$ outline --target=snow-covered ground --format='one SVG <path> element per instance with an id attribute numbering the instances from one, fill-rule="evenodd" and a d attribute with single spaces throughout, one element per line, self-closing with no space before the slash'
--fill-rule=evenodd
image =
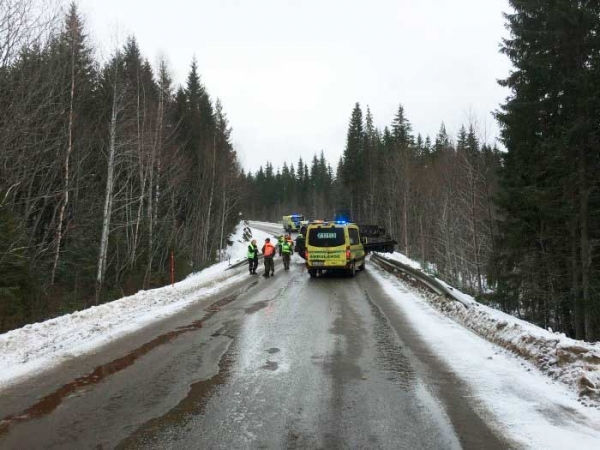
<path id="1" fill-rule="evenodd" d="M 193 303 L 209 297 L 226 288 L 246 276 L 246 266 L 226 271 L 227 267 L 246 258 L 248 242 L 244 238 L 244 224 L 240 222 L 230 240 L 234 242 L 228 249 L 223 262 L 191 275 L 174 285 L 146 291 L 140 291 L 134 295 L 42 322 L 29 325 L 0 335 L 0 388 L 5 387 L 31 374 L 37 374 L 41 371 L 51 369 L 62 362 L 90 352 L 118 338 L 135 331 L 150 323 L 172 315 Z M 257 240 L 259 247 L 266 237 L 274 237 L 260 230 L 252 229 L 252 238 Z"/>
<path id="2" fill-rule="evenodd" d="M 379 255 L 385 258 L 391 260 L 397 261 L 414 269 L 421 270 L 423 269 L 420 263 L 409 258 L 403 254 L 399 252 L 392 253 L 388 253 Z"/>
<path id="3" fill-rule="evenodd" d="M 545 330 L 537 326 L 476 302 L 472 297 L 457 290 L 438 279 L 442 283 L 452 290 L 453 294 L 460 298 L 462 304 L 433 294 L 422 293 L 422 297 L 428 299 L 430 304 L 440 311 L 489 340 L 527 360 L 553 379 L 562 382 L 579 395 L 582 402 L 600 406 L 600 343 L 591 344 L 568 338 L 564 334 Z M 416 269 L 420 269 L 420 265 L 400 253 L 396 252 L 390 255 L 379 255 L 385 258 L 395 260 Z"/>
<path id="4" fill-rule="evenodd" d="M 371 271 L 403 313 L 408 315 L 420 335 L 460 378 L 466 381 L 472 391 L 473 397 L 465 399 L 492 412 L 502 428 L 511 437 L 518 440 L 525 448 L 562 449 L 568 448 L 587 449 L 600 449 L 600 410 L 584 406 L 580 403 L 577 395 L 560 384 L 554 382 L 530 364 L 473 333 L 431 306 L 420 293 L 387 272 Z"/>

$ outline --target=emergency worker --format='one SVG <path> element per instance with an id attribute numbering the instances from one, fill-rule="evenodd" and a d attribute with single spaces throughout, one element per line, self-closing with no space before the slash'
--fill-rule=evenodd
<path id="1" fill-rule="evenodd" d="M 283 257 L 284 270 L 289 270 L 290 266 L 291 255 L 293 251 L 293 243 L 289 235 L 286 235 L 284 241 L 281 246 L 282 257 Z"/>
<path id="2" fill-rule="evenodd" d="M 278 250 L 279 256 L 282 256 L 282 247 L 285 240 L 284 236 L 283 235 L 278 237 Z"/>
<path id="3" fill-rule="evenodd" d="M 298 253 L 302 255 L 305 249 L 305 239 L 302 232 L 299 232 L 296 241 L 295 249 L 296 253 Z"/>
<path id="4" fill-rule="evenodd" d="M 276 250 L 274 246 L 270 242 L 270 238 L 266 238 L 265 243 L 262 248 L 262 251 L 264 258 L 265 273 L 262 275 L 265 277 L 274 276 L 274 258 Z"/>
<path id="5" fill-rule="evenodd" d="M 247 254 L 249 269 L 249 274 L 256 274 L 256 270 L 258 265 L 258 249 L 256 240 L 252 240 L 248 247 L 248 254 Z"/>

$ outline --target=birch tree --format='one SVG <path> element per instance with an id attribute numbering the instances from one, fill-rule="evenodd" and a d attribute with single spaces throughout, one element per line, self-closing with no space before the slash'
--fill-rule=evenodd
<path id="1" fill-rule="evenodd" d="M 105 199 L 102 220 L 102 233 L 97 267 L 96 286 L 96 303 L 98 303 L 100 293 L 103 284 L 107 263 L 107 257 L 114 193 L 115 158 L 116 154 L 117 126 L 117 120 L 119 112 L 121 108 L 120 102 L 119 81 L 119 68 L 121 60 L 121 54 L 117 50 L 109 69 L 112 74 L 112 103 L 109 130 L 107 175 L 105 193 Z"/>

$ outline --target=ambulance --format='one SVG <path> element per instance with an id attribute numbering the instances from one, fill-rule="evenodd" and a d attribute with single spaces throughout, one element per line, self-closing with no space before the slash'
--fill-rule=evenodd
<path id="1" fill-rule="evenodd" d="M 354 276 L 357 270 L 364 270 L 366 253 L 358 225 L 342 221 L 311 223 L 307 226 L 305 238 L 305 253 L 306 267 L 311 277 L 316 277 L 325 271 L 332 272 L 339 272 Z"/>
<path id="2" fill-rule="evenodd" d="M 300 223 L 304 220 L 304 215 L 294 214 L 292 215 L 283 216 L 282 222 L 284 231 L 289 232 L 294 232 L 298 231 L 300 227 Z"/>

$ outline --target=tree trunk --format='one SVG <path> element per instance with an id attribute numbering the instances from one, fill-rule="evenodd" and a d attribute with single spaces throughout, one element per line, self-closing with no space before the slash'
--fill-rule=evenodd
<path id="1" fill-rule="evenodd" d="M 425 235 L 423 222 L 423 218 L 422 215 L 419 219 L 420 245 L 421 243 L 421 258 L 423 262 L 423 266 L 426 267 L 427 260 L 426 259 L 426 247 L 425 240 L 426 242 Z"/>
<path id="2" fill-rule="evenodd" d="M 208 209 L 205 223 L 204 238 L 203 260 L 204 262 L 208 261 L 210 256 L 209 253 L 209 243 L 212 207 L 214 196 L 215 183 L 216 173 L 216 136 L 213 140 L 213 151 L 212 172 L 211 189 L 210 189 Z"/>
<path id="3" fill-rule="evenodd" d="M 579 170 L 578 170 L 580 190 L 580 210 L 579 218 L 581 234 L 580 237 L 581 255 L 581 274 L 584 311 L 585 339 L 591 342 L 595 337 L 591 300 L 590 272 L 591 264 L 591 256 L 589 234 L 589 189 L 587 183 L 587 179 L 585 157 L 585 150 L 583 146 L 579 147 Z"/>
<path id="4" fill-rule="evenodd" d="M 149 167 L 150 171 L 148 205 L 148 218 L 149 222 L 148 239 L 148 259 L 145 280 L 145 285 L 147 285 L 151 276 L 154 252 L 154 226 L 157 220 L 158 203 L 159 193 L 159 183 L 160 157 L 157 158 L 158 150 L 162 145 L 162 137 L 164 114 L 164 94 L 161 89 L 159 98 L 157 116 L 156 130 L 154 142 L 152 148 L 151 159 Z M 157 169 L 156 178 L 156 184 L 155 186 L 154 176 L 155 164 Z"/>
<path id="5" fill-rule="evenodd" d="M 140 84 L 139 67 L 137 73 L 137 113 L 136 117 L 137 121 L 137 139 L 139 176 L 141 185 L 140 193 L 138 199 L 138 207 L 137 214 L 133 236 L 133 242 L 131 258 L 130 262 L 132 267 L 135 265 L 141 223 L 143 212 L 144 200 L 146 193 L 146 186 L 148 169 L 144 167 L 143 137 L 143 128 L 141 116 Z M 144 121 L 145 119 L 145 98 L 144 100 Z"/>
<path id="6" fill-rule="evenodd" d="M 472 236 L 474 248 L 474 254 L 476 269 L 477 283 L 478 293 L 480 294 L 483 292 L 482 283 L 480 263 L 479 254 L 479 245 L 476 226 L 476 190 L 474 168 L 470 166 L 470 173 L 469 177 L 471 194 L 471 226 Z"/>
<path id="7" fill-rule="evenodd" d="M 227 197 L 227 190 L 226 185 L 224 182 L 223 191 L 222 205 L 221 226 L 220 239 L 219 244 L 220 242 L 219 249 L 220 249 L 219 254 L 222 258 L 222 254 L 225 247 L 224 242 L 224 233 L 226 213 Z"/>
<path id="8" fill-rule="evenodd" d="M 103 284 L 105 273 L 109 237 L 113 198 L 115 158 L 116 146 L 117 103 L 117 64 L 115 64 L 115 80 L 113 86 L 113 100 L 111 117 L 110 132 L 109 154 L 107 174 L 107 180 L 105 192 L 105 202 L 103 214 L 103 219 L 102 232 L 99 255 L 96 282 L 96 304 L 98 304 L 99 297 Z"/>
<path id="9" fill-rule="evenodd" d="M 70 158 L 72 150 L 73 136 L 73 109 L 75 90 L 75 47 L 74 36 L 71 36 L 71 79 L 70 96 L 67 149 L 64 166 L 64 183 L 63 200 L 60 209 L 57 226 L 56 239 L 56 245 L 54 261 L 51 276 L 51 285 L 54 285 L 57 268 L 59 262 L 60 250 L 63 234 L 63 224 L 66 210 L 69 201 L 70 179 Z"/>
<path id="10" fill-rule="evenodd" d="M 408 231 L 408 191 L 406 187 L 403 196 L 403 234 L 404 252 L 407 257 L 409 256 Z"/>
<path id="11" fill-rule="evenodd" d="M 575 332 L 575 338 L 582 341 L 585 337 L 584 316 L 585 318 L 583 299 L 581 293 L 580 279 L 581 275 L 580 267 L 579 246 L 580 240 L 578 234 L 579 229 L 578 224 L 578 220 L 574 219 L 571 222 L 571 261 L 572 281 L 571 292 L 574 315 L 574 321 L 573 325 Z"/>

